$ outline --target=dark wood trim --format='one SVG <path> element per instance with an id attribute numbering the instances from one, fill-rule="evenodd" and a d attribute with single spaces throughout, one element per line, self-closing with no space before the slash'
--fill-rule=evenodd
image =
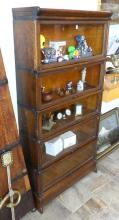
<path id="1" fill-rule="evenodd" d="M 35 71 L 34 69 L 26 67 L 21 66 L 16 64 L 16 71 L 19 72 L 24 72 L 28 74 L 30 74 L 34 76 L 35 76 L 39 75 L 38 71 Z"/>
<path id="2" fill-rule="evenodd" d="M 89 57 L 82 59 L 82 58 L 78 61 L 65 61 L 65 62 L 61 64 L 59 63 L 53 64 L 49 64 L 50 67 L 51 65 L 51 68 L 45 68 L 48 65 L 45 65 L 47 64 L 41 65 L 45 67 L 42 69 L 37 71 L 33 69 L 21 66 L 16 64 L 16 71 L 19 72 L 24 71 L 25 74 L 32 74 L 33 76 L 38 77 L 46 75 L 53 74 L 55 72 L 59 71 L 63 69 L 67 69 L 84 66 L 88 66 L 102 63 L 104 60 L 105 62 L 107 58 L 102 56 L 103 55 L 96 55 L 98 56 L 90 57 L 89 59 Z"/>
<path id="3" fill-rule="evenodd" d="M 29 106 L 22 104 L 18 102 L 18 105 L 19 107 L 27 109 L 29 111 L 33 112 L 33 113 L 36 118 L 38 113 L 43 111 L 49 107 L 51 107 L 53 104 L 54 108 L 55 106 L 59 106 L 58 105 L 61 101 L 61 100 L 57 100 L 51 103 L 46 103 L 42 105 L 41 105 L 40 109 L 37 109 L 37 111 L 34 107 L 34 109 Z M 96 92 L 99 91 L 100 88 L 98 87 L 93 87 L 95 88 L 91 88 L 89 92 L 89 90 L 83 91 L 83 95 L 82 93 L 78 94 L 77 93 L 75 94 L 70 95 L 70 98 L 73 99 L 80 98 L 84 98 L 94 93 L 94 94 L 98 93 Z M 64 97 L 62 99 L 62 104 L 64 104 L 68 101 L 66 100 L 69 100 L 69 96 Z"/>
<path id="4" fill-rule="evenodd" d="M 2 86 L 8 84 L 8 81 L 6 77 L 4 79 L 0 80 L 0 86 Z"/>
<path id="5" fill-rule="evenodd" d="M 37 117 L 38 111 L 37 109 L 36 111 L 36 109 L 29 106 L 21 103 L 19 102 L 17 102 L 17 105 L 21 108 L 27 109 L 27 111 L 31 111 L 34 115 L 36 117 Z"/>
<path id="6" fill-rule="evenodd" d="M 79 60 L 79 62 L 73 61 L 72 60 L 70 65 L 65 65 L 57 66 L 53 68 L 45 69 L 45 68 L 40 71 L 38 71 L 39 75 L 40 76 L 44 76 L 46 74 L 53 74 L 55 72 L 59 71 L 63 69 L 63 70 L 65 69 L 69 69 L 77 67 L 92 66 L 92 65 L 101 64 L 104 60 L 105 62 L 106 58 L 100 55 L 99 56 L 95 56 L 95 59 L 94 57 L 90 58 L 92 57 L 89 58 L 89 63 L 87 58 L 86 57 L 84 61 L 84 59 L 81 59 L 82 61 Z"/>
<path id="7" fill-rule="evenodd" d="M 62 97 L 62 105 L 68 103 L 66 104 L 71 104 L 79 99 L 85 98 L 89 96 L 98 94 L 102 91 L 102 87 L 101 89 L 97 87 L 98 88 L 94 88 L 89 91 L 85 91 L 85 93 L 83 90 L 83 93 L 78 93 L 77 95 L 77 93 L 66 97 L 66 99 L 63 99 Z M 53 107 L 57 107 L 59 106 L 59 102 L 61 102 L 61 100 L 58 100 L 60 101 L 56 103 L 54 102 L 48 103 L 41 105 L 40 109 L 32 108 L 29 106 L 23 104 L 19 102 L 17 102 L 18 106 L 19 107 L 27 109 L 29 111 L 33 112 L 34 116 L 37 117 L 37 114 L 44 112 L 48 107 L 49 112 Z M 70 100 L 69 98 L 70 96 Z"/>
<path id="8" fill-rule="evenodd" d="M 0 155 L 8 151 L 14 149 L 12 148 L 18 147 L 19 143 L 20 145 L 20 140 L 17 140 L 17 141 L 7 145 L 5 145 L 3 149 L 0 149 Z"/>
<path id="9" fill-rule="evenodd" d="M 50 20 L 50 18 L 48 18 L 44 20 L 37 19 L 40 25 L 41 24 L 47 24 L 48 22 L 49 26 L 51 24 L 55 25 L 56 23 L 56 25 L 59 24 L 70 25 L 68 24 L 74 25 L 78 24 L 79 25 L 84 25 L 85 23 L 86 22 L 87 22 L 87 26 L 90 25 L 101 24 L 105 24 L 106 22 L 106 20 L 101 20 L 99 21 L 95 19 L 96 20 L 91 20 L 91 18 L 89 22 L 89 20 L 83 20 L 85 19 L 79 20 L 73 20 L 69 21 L 70 19 L 70 17 L 68 18 L 69 19 L 64 21 L 63 18 L 59 20 L 58 21 L 56 16 L 56 20 Z"/>
<path id="10" fill-rule="evenodd" d="M 77 61 L 72 60 L 70 61 L 66 61 L 59 63 L 58 63 L 42 64 L 40 70 L 41 72 L 45 72 L 51 70 L 51 71 L 56 70 L 60 68 L 62 69 L 67 68 L 78 66 L 88 65 L 86 64 L 90 63 L 88 64 L 92 63 L 91 64 L 100 62 L 101 61 L 105 61 L 106 58 L 105 57 L 102 53 L 101 55 L 97 55 L 83 58 L 81 58 Z"/>
<path id="11" fill-rule="evenodd" d="M 21 171 L 21 173 L 14 178 L 12 179 L 12 183 L 14 183 L 23 177 L 27 175 L 28 175 L 27 170 L 25 169 Z"/>
<path id="12" fill-rule="evenodd" d="M 55 133 L 53 132 L 49 135 L 44 137 L 40 136 L 42 137 L 38 138 L 35 136 L 30 135 L 23 130 L 22 129 L 21 127 L 20 130 L 20 134 L 21 138 L 23 136 L 28 136 L 26 137 L 33 139 L 31 140 L 35 140 L 39 142 L 38 143 L 46 142 L 47 141 L 58 136 L 62 134 L 62 132 L 70 131 L 69 130 L 69 125 L 68 123 L 67 127 L 61 129 L 55 132 Z M 70 125 L 70 129 L 71 129 L 78 124 L 80 125 L 82 123 L 86 121 L 84 120 L 88 121 L 86 120 L 93 119 L 95 117 L 100 115 L 100 113 L 98 112 L 93 112 L 88 115 L 81 118 L 80 121 L 77 121 L 71 124 Z"/>
<path id="13" fill-rule="evenodd" d="M 102 11 L 102 12 L 95 11 L 91 11 L 76 10 L 59 9 L 41 8 L 36 6 L 36 7 L 18 8 L 13 9 L 13 15 L 14 19 L 19 20 L 24 19 L 28 19 L 35 20 L 33 19 L 48 20 L 65 20 L 69 20 L 70 17 L 70 21 L 73 20 L 83 20 L 88 21 L 89 19 L 93 21 L 97 20 L 95 19 L 102 20 L 109 20 L 111 17 L 112 13 L 110 12 L 106 12 Z M 92 16 L 90 17 L 89 16 L 90 12 L 92 13 Z"/>

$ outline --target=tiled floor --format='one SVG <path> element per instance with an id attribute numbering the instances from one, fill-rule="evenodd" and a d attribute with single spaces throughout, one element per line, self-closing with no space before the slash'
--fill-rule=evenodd
<path id="1" fill-rule="evenodd" d="M 50 220 L 48 219 L 57 220 L 119 220 L 119 148 L 114 151 L 109 155 L 103 159 L 98 161 L 98 166 L 97 164 L 98 172 L 96 173 L 93 172 L 88 175 L 75 184 L 51 202 L 46 206 L 44 208 L 44 212 L 45 213 L 41 214 L 37 211 L 33 213 L 29 213 L 21 220 Z"/>

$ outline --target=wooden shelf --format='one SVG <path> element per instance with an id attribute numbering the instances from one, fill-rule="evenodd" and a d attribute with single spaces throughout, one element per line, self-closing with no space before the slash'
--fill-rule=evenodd
<path id="1" fill-rule="evenodd" d="M 40 74 L 46 72 L 44 71 L 49 71 L 50 69 L 53 70 L 53 69 L 56 70 L 58 68 L 70 68 L 71 66 L 75 66 L 74 67 L 78 65 L 79 66 L 84 65 L 88 65 L 90 63 L 99 62 L 103 60 L 103 61 L 107 59 L 105 58 L 101 55 L 96 55 L 94 56 L 87 57 L 81 58 L 80 57 L 77 61 L 73 60 L 68 61 L 56 62 L 51 63 L 47 64 L 41 64 L 41 66 L 39 70 L 40 72 L 41 70 Z"/>
<path id="2" fill-rule="evenodd" d="M 56 121 L 56 125 L 54 125 L 52 129 L 50 130 L 52 131 L 42 131 L 42 133 L 45 139 L 46 136 L 50 136 L 55 133 L 55 134 L 59 133 L 60 130 L 62 133 L 62 128 L 66 130 L 70 128 L 69 127 L 78 123 L 79 123 L 84 120 L 90 118 L 98 113 L 95 111 L 90 110 L 88 109 L 84 109 L 82 115 L 78 116 L 68 116 L 67 119 L 63 119 Z"/>
<path id="3" fill-rule="evenodd" d="M 67 155 L 71 154 L 76 150 L 79 148 L 80 148 L 92 141 L 95 140 L 96 136 L 92 134 L 92 135 L 89 136 L 89 133 L 87 136 L 87 133 L 81 132 L 77 135 L 77 141 L 76 145 L 74 145 L 70 147 L 67 149 L 65 149 L 55 157 L 47 154 L 45 153 L 44 152 L 43 159 L 43 165 L 40 167 L 45 168 L 52 164 L 56 161 L 62 159 L 62 158 L 67 156 Z"/>
<path id="4" fill-rule="evenodd" d="M 84 90 L 79 92 L 76 92 L 72 94 L 67 95 L 60 97 L 60 96 L 56 94 L 56 92 L 53 93 L 53 100 L 49 102 L 45 103 L 47 102 L 43 102 L 41 105 L 41 109 L 40 107 L 41 110 L 47 108 L 51 106 L 56 105 L 62 102 L 62 103 L 70 99 L 75 99 L 75 98 L 84 96 L 88 94 L 88 95 L 92 93 L 97 91 L 98 89 L 98 88 L 93 86 L 87 85 L 85 85 Z"/>

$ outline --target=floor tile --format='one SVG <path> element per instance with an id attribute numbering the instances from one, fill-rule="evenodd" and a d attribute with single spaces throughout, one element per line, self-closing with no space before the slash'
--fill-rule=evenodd
<path id="1" fill-rule="evenodd" d="M 98 161 L 97 167 L 98 173 L 92 172 L 86 176 L 76 183 L 71 187 L 61 194 L 46 206 L 44 208 L 44 213 L 40 214 L 39 212 L 29 213 L 24 217 L 23 216 L 22 220 L 47 220 L 51 219 L 56 220 L 119 220 L 119 148 L 106 157 Z"/>
<path id="2" fill-rule="evenodd" d="M 33 213 L 31 213 L 31 212 L 27 214 L 24 218 L 21 219 L 24 220 L 40 220 L 38 219 L 43 220 L 58 220 L 56 219 L 64 220 L 72 213 L 68 210 L 58 202 L 57 198 L 55 199 L 46 206 L 44 208 L 44 212 L 45 213 L 41 214 L 37 211 Z"/>
<path id="3" fill-rule="evenodd" d="M 113 160 L 118 160 L 119 162 L 119 147 L 113 151 L 111 152 L 113 153 L 108 154 L 108 157 L 112 159 Z"/>
<path id="4" fill-rule="evenodd" d="M 84 206 L 87 211 L 88 209 L 88 212 L 92 215 L 96 214 L 100 212 L 104 209 L 108 207 L 107 206 L 106 203 L 102 200 L 98 198 L 91 198 L 90 200 L 86 202 Z"/>
<path id="5" fill-rule="evenodd" d="M 82 195 L 75 186 L 73 186 L 61 194 L 58 198 L 59 201 L 62 205 L 73 213 L 81 207 L 83 202 L 83 197 Z"/>

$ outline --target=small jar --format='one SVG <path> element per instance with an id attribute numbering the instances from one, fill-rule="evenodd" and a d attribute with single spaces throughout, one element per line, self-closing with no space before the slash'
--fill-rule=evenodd
<path id="1" fill-rule="evenodd" d="M 42 98 L 43 102 L 48 102 L 52 101 L 53 97 L 53 95 L 52 91 L 42 91 Z"/>

